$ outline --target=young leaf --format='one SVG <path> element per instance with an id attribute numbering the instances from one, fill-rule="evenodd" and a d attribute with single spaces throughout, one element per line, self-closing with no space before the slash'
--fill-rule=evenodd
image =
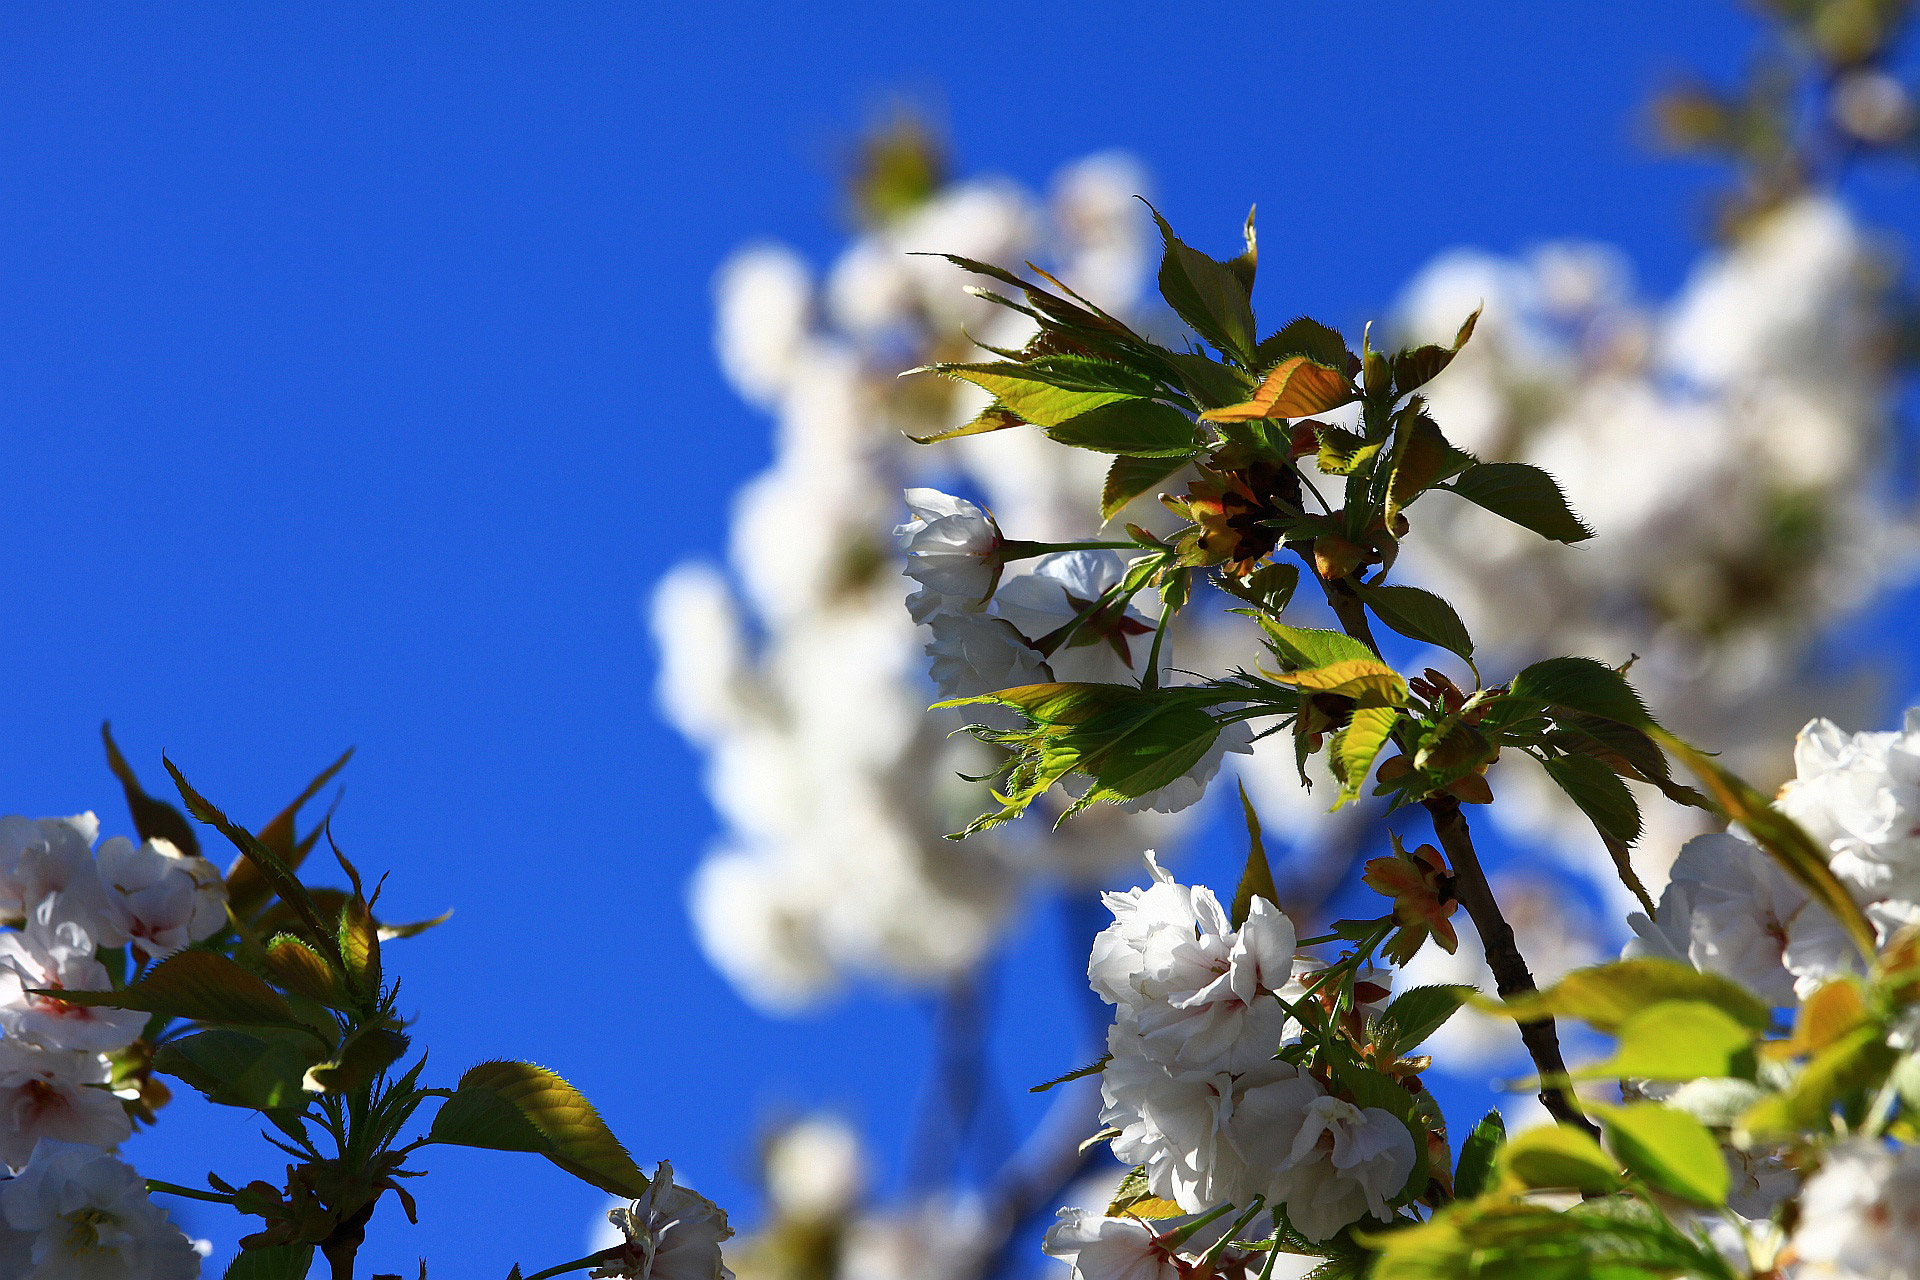
<path id="1" fill-rule="evenodd" d="M 499 1150 L 535 1152 L 599 1189 L 631 1200 L 644 1195 L 649 1182 L 585 1097 L 556 1073 L 529 1063 L 495 1060 L 475 1067 L 463 1075 L 454 1094 L 437 1112 L 428 1136 L 431 1142 Z"/>
<path id="2" fill-rule="evenodd" d="M 350 1039 L 331 1061 L 315 1065 L 307 1071 L 302 1084 L 311 1091 L 338 1094 L 354 1092 L 370 1087 L 389 1067 L 407 1053 L 411 1039 L 395 1027 L 378 1025 L 367 1028 Z"/>
<path id="3" fill-rule="evenodd" d="M 1475 465 L 1477 459 L 1451 445 L 1429 415 L 1417 409 L 1417 401 L 1399 416 L 1385 495 L 1384 518 L 1391 525 L 1398 513 L 1434 484 L 1462 472 Z"/>
<path id="4" fill-rule="evenodd" d="M 1753 838 L 1796 882 L 1838 919 L 1868 961 L 1877 953 L 1877 934 L 1854 899 L 1830 869 L 1825 852 L 1797 823 L 1773 807 L 1764 795 L 1695 748 L 1661 729 L 1649 730 L 1659 743 L 1684 763 L 1700 778 L 1723 816 L 1742 825 Z"/>
<path id="5" fill-rule="evenodd" d="M 297 870 L 308 848 L 297 839 L 295 824 L 299 811 L 344 768 L 354 753 L 350 748 L 311 780 L 298 796 L 258 832 L 257 840 L 276 854 L 291 872 Z M 271 887 L 251 861 L 243 857 L 234 862 L 227 876 L 228 899 L 236 915 L 247 920 L 274 896 Z"/>
<path id="6" fill-rule="evenodd" d="M 1475 1001 L 1477 1006 L 1524 1022 L 1550 1016 L 1577 1018 L 1604 1032 L 1615 1033 L 1641 1009 L 1661 1000 L 1694 1000 L 1712 1004 L 1752 1031 L 1765 1032 L 1772 1022 L 1769 1006 L 1740 985 L 1720 975 L 1702 972 L 1678 961 L 1643 957 L 1574 970 L 1543 990 L 1503 1002 Z"/>
<path id="7" fill-rule="evenodd" d="M 1462 1201 L 1477 1198 L 1489 1185 L 1497 1156 L 1507 1139 L 1504 1120 L 1499 1110 L 1490 1110 L 1468 1135 L 1462 1145 L 1454 1176 L 1455 1195 Z"/>
<path id="8" fill-rule="evenodd" d="M 1256 368 L 1269 369 L 1289 356 L 1301 356 L 1323 367 L 1342 370 L 1348 367 L 1351 355 L 1344 338 L 1339 332 L 1305 316 L 1299 316 L 1275 333 L 1262 340 L 1256 350 Z"/>
<path id="9" fill-rule="evenodd" d="M 136 831 L 143 841 L 157 838 L 167 840 L 187 856 L 199 856 L 200 850 L 197 835 L 185 817 L 172 806 L 145 793 L 133 769 L 123 756 L 111 734 L 109 721 L 102 721 L 101 732 L 109 767 L 122 785 Z"/>
<path id="10" fill-rule="evenodd" d="M 909 439 L 917 444 L 928 445 L 954 439 L 1000 431 L 1027 425 L 1026 421 L 996 400 L 967 422 L 957 426 L 925 435 L 918 436 L 907 433 Z"/>
<path id="11" fill-rule="evenodd" d="M 1134 398 L 1111 401 L 1047 427 L 1046 434 L 1058 443 L 1089 450 L 1132 457 L 1174 459 L 1183 462 L 1199 449 L 1193 424 L 1180 411 L 1152 400 Z"/>
<path id="12" fill-rule="evenodd" d="M 1396 394 L 1404 395 L 1418 389 L 1445 369 L 1471 336 L 1483 309 L 1478 307 L 1460 326 L 1451 348 L 1429 344 L 1403 351 L 1393 358 L 1394 386 Z"/>
<path id="13" fill-rule="evenodd" d="M 1140 457 L 1123 455 L 1116 457 L 1108 472 L 1103 489 L 1100 508 L 1102 523 L 1110 521 L 1133 500 L 1178 471 L 1187 461 L 1182 457 Z"/>
<path id="14" fill-rule="evenodd" d="M 322 937 L 329 932 L 329 925 L 320 915 L 309 892 L 280 858 L 249 831 L 235 823 L 192 788 L 179 769 L 163 756 L 163 761 L 191 814 L 221 831 L 262 876 L 277 896 L 290 907 L 311 930 Z"/>
<path id="15" fill-rule="evenodd" d="M 1450 651 L 1471 664 L 1474 650 L 1473 642 L 1458 614 L 1449 603 L 1438 595 L 1413 586 L 1355 584 L 1363 601 L 1386 626 L 1403 636 Z"/>
<path id="16" fill-rule="evenodd" d="M 1357 398 L 1351 382 L 1343 372 L 1315 363 L 1302 355 L 1287 358 L 1266 374 L 1250 398 L 1239 404 L 1205 411 L 1200 416 L 1203 421 L 1232 422 L 1272 418 L 1302 418 L 1332 410 Z"/>
<path id="17" fill-rule="evenodd" d="M 1249 849 L 1243 872 L 1231 906 L 1231 922 L 1237 928 L 1245 922 L 1251 911 L 1253 899 L 1260 896 L 1274 906 L 1279 906 L 1279 897 L 1264 846 L 1260 823 L 1243 783 L 1239 783 L 1239 792 L 1249 839 Z"/>
<path id="18" fill-rule="evenodd" d="M 1319 447 L 1316 461 L 1320 470 L 1331 475 L 1350 475 L 1364 466 L 1377 454 L 1381 446 L 1380 441 L 1370 441 L 1357 433 L 1333 426 L 1320 426 L 1315 432 Z"/>
<path id="19" fill-rule="evenodd" d="M 221 954 L 186 949 L 164 960 L 133 985 L 115 992 L 66 989 L 43 993 L 66 1004 L 129 1009 L 176 1018 L 220 1024 L 274 1026 L 301 1026 L 288 1000 L 260 978 Z"/>
<path id="20" fill-rule="evenodd" d="M 1593 532 L 1573 512 L 1556 482 L 1547 472 L 1528 464 L 1505 462 L 1473 464 L 1447 487 L 1458 495 L 1510 521 L 1552 540 L 1571 544 L 1591 538 Z"/>
<path id="21" fill-rule="evenodd" d="M 1375 658 L 1350 658 L 1319 667 L 1277 674 L 1276 681 L 1306 690 L 1352 698 L 1362 706 L 1385 707 L 1404 705 L 1409 695 L 1405 680 L 1390 667 Z"/>
<path id="22" fill-rule="evenodd" d="M 281 934 L 271 939 L 266 949 L 267 965 L 277 983 L 286 990 L 320 1002 L 330 1008 L 343 1009 L 351 1008 L 351 998 L 332 963 L 309 944 L 294 934 Z"/>
<path id="23" fill-rule="evenodd" d="M 1162 295 L 1177 314 L 1212 345 L 1244 364 L 1251 363 L 1254 344 L 1254 320 L 1247 286 L 1232 268 L 1181 242 L 1166 221 L 1156 210 L 1153 215 L 1163 237 L 1164 251 L 1158 282 Z"/>
<path id="24" fill-rule="evenodd" d="M 1354 710 L 1350 723 L 1339 735 L 1339 756 L 1341 767 L 1341 790 L 1334 808 L 1339 808 L 1360 798 L 1367 778 L 1378 755 L 1390 740 L 1401 715 L 1396 707 L 1361 705 Z"/>
<path id="25" fill-rule="evenodd" d="M 1589 1108 L 1599 1119 L 1611 1149 L 1630 1172 L 1644 1179 L 1657 1190 L 1705 1207 L 1723 1205 L 1730 1190 L 1730 1173 L 1719 1143 L 1704 1126 L 1687 1114 L 1650 1101 L 1621 1107 L 1591 1104 Z"/>
<path id="26" fill-rule="evenodd" d="M 1559 1189 L 1604 1195 L 1622 1186 L 1617 1164 L 1588 1134 L 1565 1124 L 1544 1124 L 1515 1135 L 1506 1144 L 1499 1161 L 1503 1179 L 1527 1190 Z"/>
<path id="27" fill-rule="evenodd" d="M 1374 1032 L 1375 1041 L 1389 1059 L 1405 1056 L 1443 1026 L 1474 993 L 1474 987 L 1442 984 L 1413 988 L 1394 998 L 1382 1013 Z"/>

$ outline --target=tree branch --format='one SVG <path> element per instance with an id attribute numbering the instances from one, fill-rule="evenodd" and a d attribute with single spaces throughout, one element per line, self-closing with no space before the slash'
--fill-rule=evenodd
<path id="1" fill-rule="evenodd" d="M 1432 818 L 1434 830 L 1454 872 L 1456 893 L 1478 932 L 1500 996 L 1505 999 L 1535 991 L 1537 986 L 1478 860 L 1469 827 L 1457 798 L 1438 794 L 1421 802 Z M 1522 1040 L 1544 1082 L 1538 1098 L 1557 1121 L 1582 1129 L 1597 1139 L 1598 1132 L 1581 1112 L 1571 1091 L 1564 1085 L 1546 1085 L 1546 1078 L 1564 1078 L 1567 1071 L 1554 1021 L 1547 1017 L 1518 1023 Z"/>

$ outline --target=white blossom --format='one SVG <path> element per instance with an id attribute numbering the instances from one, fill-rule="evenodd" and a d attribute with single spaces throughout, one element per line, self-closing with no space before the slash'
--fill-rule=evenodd
<path id="1" fill-rule="evenodd" d="M 1104 1216 L 1073 1208 L 1061 1208 L 1043 1240 L 1043 1252 L 1069 1265 L 1073 1280 L 1179 1280 L 1183 1273 L 1171 1249 L 1163 1243 L 1150 1225 L 1136 1218 Z"/>
<path id="2" fill-rule="evenodd" d="M 94 942 L 80 926 L 71 922 L 48 924 L 37 921 L 23 931 L 0 933 L 0 1030 L 46 1048 L 109 1051 L 132 1044 L 145 1024 L 146 1015 L 137 1011 L 71 1004 L 54 997 L 31 994 L 33 990 L 109 991 L 111 984 L 106 968 L 96 960 Z"/>
<path id="3" fill-rule="evenodd" d="M 1734 980 L 1776 1006 L 1795 1003 L 1797 977 L 1808 992 L 1835 971 L 1827 943 L 1837 931 L 1837 922 L 1761 848 L 1733 834 L 1717 833 L 1694 837 L 1681 848 L 1652 920 L 1640 912 L 1628 917 L 1636 936 L 1624 954 L 1675 959 Z"/>
<path id="4" fill-rule="evenodd" d="M 906 556 L 905 574 L 922 584 L 922 590 L 909 597 L 908 607 L 915 622 L 925 622 L 939 612 L 973 612 L 985 607 L 1000 574 L 1003 537 L 993 518 L 972 502 L 925 487 L 905 491 L 905 499 L 912 518 L 893 529 Z"/>
<path id="5" fill-rule="evenodd" d="M 1909 711 L 1900 731 L 1846 734 L 1829 720 L 1817 719 L 1806 725 L 1796 740 L 1794 755 L 1796 775 L 1783 789 L 1777 804 L 1829 850 L 1831 867 L 1862 902 L 1887 899 L 1920 900 L 1920 707 Z"/>
<path id="6" fill-rule="evenodd" d="M 119 946 L 128 940 L 110 909 L 91 846 L 98 834 L 98 820 L 91 812 L 70 818 L 31 820 L 16 817 L 0 820 L 0 919 L 77 924 L 102 946 Z"/>
<path id="7" fill-rule="evenodd" d="M 1400 1193 L 1413 1171 L 1416 1157 L 1412 1133 L 1394 1114 L 1381 1108 L 1363 1108 L 1330 1095 L 1309 1098 L 1296 1124 L 1292 1111 L 1303 1083 L 1318 1088 L 1310 1078 L 1302 1076 L 1284 1097 L 1277 1088 L 1250 1096 L 1244 1109 L 1249 1120 L 1257 1111 L 1262 1122 L 1244 1125 L 1247 1158 L 1274 1172 L 1267 1191 L 1271 1200 L 1285 1205 L 1289 1221 L 1307 1238 L 1318 1241 L 1367 1215 L 1385 1223 L 1393 1217 L 1389 1202 Z M 1274 1142 L 1294 1130 L 1284 1155 Z"/>
<path id="8" fill-rule="evenodd" d="M 118 1158 L 88 1146 L 43 1139 L 20 1175 L 0 1183 L 0 1219 L 8 1230 L 0 1233 L 0 1274 L 12 1280 L 192 1280 L 200 1274 L 201 1258 L 191 1242 L 150 1199 L 141 1176 Z"/>
<path id="9" fill-rule="evenodd" d="M 974 613 L 937 614 L 927 623 L 932 635 L 924 650 L 930 660 L 930 675 L 943 698 L 969 697 L 1034 683 L 1050 682 L 1053 676 L 1049 665 L 1014 627 L 1002 619 Z"/>
<path id="10" fill-rule="evenodd" d="M 1033 561 L 1028 571 L 1005 578 L 994 598 L 994 611 L 1031 640 L 1039 641 L 1069 624 L 1124 578 L 1125 562 L 1112 550 L 1080 550 L 1050 553 Z M 1144 671 L 1153 629 L 1153 622 L 1130 605 L 1123 613 L 1084 623 L 1069 643 L 1050 654 L 1049 663 L 1060 680 L 1118 683 L 1136 681 Z"/>
<path id="11" fill-rule="evenodd" d="M 131 1121 L 123 1105 L 106 1087 L 111 1076 L 109 1065 L 101 1054 L 77 1050 L 43 1048 L 21 1039 L 0 1039 L 0 1163 L 16 1171 L 24 1168 L 41 1138 L 111 1149 L 131 1135 Z"/>
<path id="12" fill-rule="evenodd" d="M 865 1153 L 858 1132 L 842 1118 L 816 1114 L 784 1128 L 770 1140 L 762 1163 L 769 1198 L 783 1217 L 815 1221 L 831 1221 L 852 1211 L 863 1193 L 867 1175 Z"/>
<path id="13" fill-rule="evenodd" d="M 625 1207 L 611 1210 L 608 1218 L 625 1239 L 588 1274 L 592 1277 L 626 1280 L 732 1280 L 732 1273 L 724 1264 L 720 1243 L 733 1235 L 724 1210 L 691 1189 L 675 1185 L 670 1165 L 662 1160 L 644 1196 Z"/>
<path id="14" fill-rule="evenodd" d="M 117 933 L 124 933 L 136 954 L 155 960 L 214 935 L 226 922 L 227 893 L 220 871 L 206 858 L 184 854 L 168 841 L 156 838 L 137 845 L 122 836 L 104 841 L 97 853 L 98 872 L 106 890 L 106 913 Z"/>
<path id="15" fill-rule="evenodd" d="M 783 246 L 762 244 L 740 250 L 727 260 L 714 279 L 716 315 L 715 343 L 723 371 L 743 397 L 760 404 L 772 404 L 793 373 L 806 337 L 811 300 L 811 275 L 797 255 Z"/>
<path id="16" fill-rule="evenodd" d="M 1833 1148 L 1819 1171 L 1808 1181 L 1800 1203 L 1800 1218 L 1790 1244 L 1810 1273 L 1845 1280 L 1920 1280 L 1920 1148 L 1895 1148 L 1870 1139 L 1854 1139 Z"/>

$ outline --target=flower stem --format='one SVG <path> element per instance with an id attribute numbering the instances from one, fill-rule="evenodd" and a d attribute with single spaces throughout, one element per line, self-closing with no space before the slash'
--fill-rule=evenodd
<path id="1" fill-rule="evenodd" d="M 1007 562 L 1058 552 L 1100 549 L 1138 550 L 1150 550 L 1133 541 L 1097 541 L 1048 543 L 1006 539 L 1001 544 L 1002 560 Z"/>

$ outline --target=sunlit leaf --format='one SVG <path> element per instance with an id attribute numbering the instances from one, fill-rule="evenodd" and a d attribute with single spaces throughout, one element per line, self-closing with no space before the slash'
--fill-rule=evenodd
<path id="1" fill-rule="evenodd" d="M 463 1075 L 453 1096 L 440 1108 L 429 1131 L 429 1140 L 443 1144 L 539 1153 L 593 1186 L 630 1200 L 646 1193 L 648 1180 L 585 1097 L 556 1073 L 525 1062 L 495 1061 L 475 1066 Z"/>

